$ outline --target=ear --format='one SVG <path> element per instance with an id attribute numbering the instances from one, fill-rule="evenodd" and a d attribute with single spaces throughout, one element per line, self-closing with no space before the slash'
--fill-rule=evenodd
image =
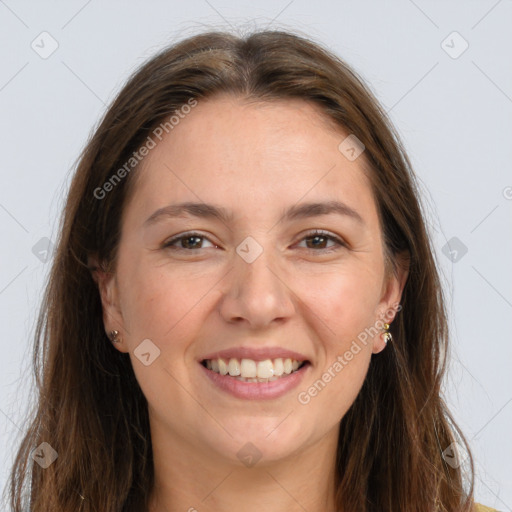
<path id="1" fill-rule="evenodd" d="M 377 310 L 377 316 L 376 320 L 380 320 L 386 323 L 391 324 L 399 310 L 398 307 L 400 303 L 403 291 L 409 274 L 410 262 L 410 256 L 408 251 L 402 251 L 395 256 L 396 260 L 396 268 L 387 270 L 382 289 L 381 298 Z M 380 335 L 375 338 L 372 353 L 379 353 L 387 346 Z"/>
<path id="2" fill-rule="evenodd" d="M 98 286 L 103 312 L 103 322 L 106 334 L 110 338 L 109 334 L 113 330 L 119 331 L 119 336 L 120 342 L 112 345 L 122 352 L 129 352 L 123 340 L 127 331 L 124 327 L 124 321 L 121 309 L 119 305 L 119 292 L 116 274 L 105 269 L 103 265 L 99 263 L 96 255 L 91 255 L 88 261 L 92 277 Z"/>

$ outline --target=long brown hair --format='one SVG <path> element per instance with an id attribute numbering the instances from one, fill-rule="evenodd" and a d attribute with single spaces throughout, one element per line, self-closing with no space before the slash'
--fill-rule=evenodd
<path id="1" fill-rule="evenodd" d="M 444 403 L 440 390 L 447 360 L 448 327 L 439 273 L 423 216 L 419 187 L 400 139 L 370 90 L 348 65 L 321 45 L 302 35 L 277 30 L 255 32 L 244 37 L 217 30 L 192 36 L 158 53 L 135 72 L 113 102 L 81 154 L 68 195 L 52 267 L 36 329 L 33 363 L 39 398 L 16 458 L 9 485 L 10 504 L 15 512 L 29 509 L 34 512 L 145 511 L 153 482 L 153 464 L 147 403 L 131 367 L 129 356 L 114 349 L 106 336 L 99 292 L 91 271 L 90 256 L 96 255 L 104 269 L 114 269 L 120 233 L 120 216 L 134 186 L 137 164 L 126 165 L 162 121 L 188 103 L 226 93 L 260 101 L 298 98 L 320 106 L 327 119 L 365 144 L 364 154 L 383 230 L 386 253 L 394 269 L 399 263 L 398 254 L 406 250 L 410 259 L 409 274 L 402 296 L 402 309 L 390 328 L 394 340 L 372 361 L 360 393 L 341 422 L 337 458 L 337 509 L 346 512 L 397 512 L 470 511 L 473 503 L 473 462 L 468 444 Z M 46 470 L 32 462 L 31 452 L 45 441 L 59 456 Z M 456 442 L 466 450 L 466 467 L 448 463 L 442 453 Z M 118 181 L 111 179 L 123 166 L 126 171 Z"/>

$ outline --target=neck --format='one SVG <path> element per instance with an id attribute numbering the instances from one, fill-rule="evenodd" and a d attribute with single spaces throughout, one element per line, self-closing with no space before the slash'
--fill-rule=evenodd
<path id="1" fill-rule="evenodd" d="M 222 458 L 219 454 L 199 450 L 197 446 L 190 446 L 184 439 L 178 440 L 164 431 L 152 426 L 155 483 L 150 496 L 149 512 L 217 512 L 242 508 L 246 512 L 258 512 L 263 509 L 267 512 L 323 512 L 335 510 L 335 466 L 338 435 L 338 426 L 317 442 L 282 460 L 268 462 L 260 461 L 250 468 Z"/>

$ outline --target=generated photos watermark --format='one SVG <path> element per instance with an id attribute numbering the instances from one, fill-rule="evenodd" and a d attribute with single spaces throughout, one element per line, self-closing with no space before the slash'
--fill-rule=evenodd
<path id="1" fill-rule="evenodd" d="M 318 379 L 306 390 L 300 392 L 297 397 L 299 404 L 306 405 L 326 387 L 328 383 L 332 381 L 349 363 L 362 349 L 362 346 L 366 346 L 371 336 L 371 338 L 383 332 L 384 326 L 388 321 L 394 318 L 395 313 L 400 311 L 402 308 L 401 304 L 396 303 L 384 313 L 384 319 L 379 319 L 370 327 L 359 333 L 356 340 L 352 340 L 351 346 L 342 355 L 338 355 L 336 359 L 326 370 L 319 379 Z"/>
<path id="2" fill-rule="evenodd" d="M 101 200 L 105 198 L 109 192 L 111 192 L 157 145 L 157 141 L 162 141 L 163 137 L 175 128 L 180 122 L 180 120 L 184 119 L 198 103 L 196 99 L 191 98 L 184 104 L 165 120 L 156 127 L 137 151 L 133 152 L 131 157 L 115 172 L 111 176 L 101 187 L 95 188 L 93 194 L 96 199 Z"/>

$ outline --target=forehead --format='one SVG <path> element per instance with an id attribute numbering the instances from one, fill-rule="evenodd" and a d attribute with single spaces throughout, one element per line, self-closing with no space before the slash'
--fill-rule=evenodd
<path id="1" fill-rule="evenodd" d="M 377 216 L 370 185 L 363 166 L 364 154 L 354 161 L 348 160 L 337 147 L 349 134 L 327 117 L 317 105 L 301 100 L 247 101 L 241 98 L 226 95 L 206 100 L 199 100 L 197 105 L 165 134 L 144 159 L 138 169 L 134 194 L 139 213 L 152 213 L 153 209 L 175 202 L 186 200 L 221 204 L 231 209 L 245 212 L 278 209 L 284 204 L 291 205 L 303 200 L 340 200 L 358 207 L 368 216 Z"/>

